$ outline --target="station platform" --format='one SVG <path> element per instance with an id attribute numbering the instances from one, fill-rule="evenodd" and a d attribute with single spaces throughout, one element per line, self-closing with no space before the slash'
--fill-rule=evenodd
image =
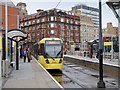
<path id="1" fill-rule="evenodd" d="M 96 63 L 99 63 L 99 60 L 96 58 L 92 58 L 86 57 L 75 55 L 64 55 L 64 57 L 68 57 L 76 59 L 88 61 Z M 112 59 L 114 60 L 106 59 L 107 60 L 103 59 L 103 64 L 109 65 L 117 67 L 120 67 L 119 63 L 120 63 L 118 60 L 119 59 Z"/>
<path id="2" fill-rule="evenodd" d="M 29 62 L 25 62 L 24 64 L 23 59 L 20 60 L 19 63 L 20 61 L 19 66 L 20 64 L 19 69 L 20 70 L 16 70 L 14 67 L 13 69 L 8 77 L 9 78 L 3 78 L 3 86 L 2 84 L 3 88 L 2 86 L 3 89 L 10 88 L 57 88 L 61 90 L 62 86 L 46 71 L 39 63 L 33 56 L 32 59 L 30 63 Z"/>

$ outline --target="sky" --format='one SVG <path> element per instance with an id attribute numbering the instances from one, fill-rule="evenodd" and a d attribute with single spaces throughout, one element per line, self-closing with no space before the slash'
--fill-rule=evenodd
<path id="1" fill-rule="evenodd" d="M 42 9 L 47 10 L 57 7 L 56 6 L 60 0 L 11 0 L 15 5 L 20 2 L 22 2 L 26 3 L 27 7 L 26 6 L 29 15 L 30 14 L 36 13 L 37 8 L 38 9 Z M 57 8 L 60 9 L 64 10 L 68 11 L 66 10 L 71 10 L 71 9 L 74 5 L 82 3 L 83 4 L 93 7 L 98 8 L 99 6 L 99 0 L 88 0 L 90 1 L 86 0 L 61 0 L 61 2 L 58 6 Z M 102 0 L 102 28 L 106 28 L 107 22 L 112 22 L 113 26 L 118 26 L 118 22 L 115 16 L 112 11 L 105 3 L 107 0 Z"/>

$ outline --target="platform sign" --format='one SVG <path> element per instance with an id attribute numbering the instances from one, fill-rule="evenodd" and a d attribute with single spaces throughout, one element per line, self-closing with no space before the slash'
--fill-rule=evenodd
<path id="1" fill-rule="evenodd" d="M 104 46 L 111 46 L 112 44 L 112 42 L 104 42 Z"/>

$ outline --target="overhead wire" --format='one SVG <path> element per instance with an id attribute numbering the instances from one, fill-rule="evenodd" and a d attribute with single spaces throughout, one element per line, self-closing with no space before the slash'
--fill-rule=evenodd
<path id="1" fill-rule="evenodd" d="M 57 4 L 55 8 L 57 8 L 61 2 L 63 0 L 60 0 Z"/>

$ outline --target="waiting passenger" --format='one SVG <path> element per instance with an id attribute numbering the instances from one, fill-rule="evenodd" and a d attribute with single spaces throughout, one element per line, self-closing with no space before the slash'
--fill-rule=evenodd
<path id="1" fill-rule="evenodd" d="M 24 48 L 24 62 L 26 62 L 26 50 Z"/>

